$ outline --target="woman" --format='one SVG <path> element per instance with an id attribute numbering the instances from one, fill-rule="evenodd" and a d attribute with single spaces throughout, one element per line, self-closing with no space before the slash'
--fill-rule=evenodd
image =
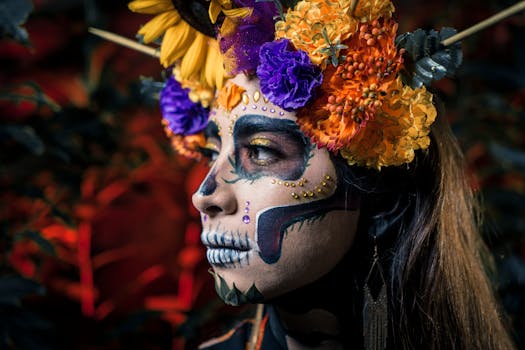
<path id="1" fill-rule="evenodd" d="M 227 304 L 264 303 L 255 320 L 246 321 L 227 334 L 202 345 L 203 349 L 244 349 L 248 343 L 252 348 L 273 349 L 425 348 L 434 349 L 512 349 L 482 263 L 485 253 L 475 225 L 475 203 L 464 176 L 461 153 L 436 107 L 435 97 L 423 86 L 454 72 L 460 61 L 459 46 L 443 47 L 438 42 L 452 34 L 450 30 L 426 33 L 419 31 L 396 38 L 397 24 L 392 20 L 393 5 L 388 1 L 239 1 L 183 2 L 134 0 L 129 6 L 134 11 L 160 14 L 139 31 L 146 43 L 164 34 L 161 49 L 161 63 L 174 69 L 160 96 L 165 126 L 176 150 L 190 157 L 208 156 L 211 169 L 192 199 L 202 216 L 203 230 L 201 237 L 214 272 L 217 293 Z"/>

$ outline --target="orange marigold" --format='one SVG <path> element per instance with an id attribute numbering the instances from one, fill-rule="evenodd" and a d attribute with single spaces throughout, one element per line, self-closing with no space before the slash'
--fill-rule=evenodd
<path id="1" fill-rule="evenodd" d="M 305 0 L 297 3 L 293 9 L 288 9 L 286 14 L 285 21 L 278 21 L 275 26 L 276 30 L 275 35 L 276 39 L 285 38 L 291 41 L 296 49 L 306 51 L 313 63 L 317 65 L 324 65 L 329 54 L 326 49 L 332 44 L 336 44 L 345 40 L 356 31 L 358 24 L 358 20 L 348 15 L 350 1 L 346 0 Z M 328 38 L 329 42 L 325 39 Z"/>
<path id="2" fill-rule="evenodd" d="M 366 1 L 359 1 L 358 5 L 354 12 L 354 16 L 362 22 L 372 21 L 381 17 L 388 19 L 391 18 L 392 14 L 395 10 L 394 6 L 390 0 L 370 0 Z"/>
<path id="3" fill-rule="evenodd" d="M 298 121 L 304 133 L 308 135 L 320 146 L 325 146 L 332 151 L 336 151 L 346 146 L 363 128 L 367 127 L 368 121 L 373 119 L 387 93 L 389 86 L 396 77 L 402 62 L 402 52 L 398 52 L 394 42 L 397 30 L 397 25 L 392 19 L 386 20 L 381 19 L 360 26 L 358 34 L 343 43 L 349 47 L 341 53 L 346 57 L 336 68 L 329 66 L 325 72 L 325 79 L 322 86 L 323 95 L 314 102 L 313 108 L 298 112 Z"/>
<path id="4" fill-rule="evenodd" d="M 172 146 L 175 151 L 179 154 L 183 156 L 191 159 L 200 160 L 202 155 L 199 149 L 205 146 L 206 139 L 203 131 L 197 134 L 184 136 L 185 135 L 174 134 L 167 126 L 167 124 L 163 118 L 162 123 L 166 134 L 169 138 Z"/>
<path id="5" fill-rule="evenodd" d="M 413 89 L 409 86 L 404 85 L 398 77 L 389 87 L 381 108 L 375 116 L 352 140 L 345 148 L 341 149 L 341 154 L 347 161 L 351 165 L 365 166 L 379 169 L 383 166 L 395 166 L 410 163 L 413 159 L 415 150 L 428 148 L 430 141 L 428 134 L 437 114 L 435 107 L 432 102 L 432 94 L 424 87 Z"/>

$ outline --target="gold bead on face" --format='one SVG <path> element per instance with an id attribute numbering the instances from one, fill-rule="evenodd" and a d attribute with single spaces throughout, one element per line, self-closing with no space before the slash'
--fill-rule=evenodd
<path id="1" fill-rule="evenodd" d="M 304 188 L 299 194 L 296 192 L 291 192 L 291 197 L 297 200 L 301 199 L 301 197 L 306 198 L 313 198 L 323 193 L 323 190 L 330 187 L 330 182 L 332 181 L 332 177 L 329 175 L 324 175 L 318 185 L 314 186 L 311 190 L 306 188 L 305 189 L 305 185 L 309 181 L 303 177 L 296 182 L 285 181 L 274 179 L 271 180 L 271 184 L 283 185 L 286 187 L 290 187 L 294 188 L 299 187 Z"/>

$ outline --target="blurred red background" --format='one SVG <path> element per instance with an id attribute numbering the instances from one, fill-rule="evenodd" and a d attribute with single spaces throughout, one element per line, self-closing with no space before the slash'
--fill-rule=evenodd
<path id="1" fill-rule="evenodd" d="M 0 141 L 2 146 L 0 178 L 0 344 L 17 349 L 173 349 L 194 348 L 196 343 L 218 330 L 226 329 L 240 310 L 224 307 L 215 295 L 200 237 L 199 214 L 191 207 L 191 196 L 208 169 L 205 163 L 193 163 L 173 153 L 163 132 L 156 101 L 140 90 L 151 85 L 139 83 L 141 75 L 162 82 L 162 73 L 157 60 L 87 35 L 87 26 L 97 26 L 131 38 L 148 17 L 127 11 L 126 1 L 35 0 L 33 11 L 24 26 L 29 35 L 30 45 L 5 38 L 0 40 Z M 525 16 L 521 15 L 507 20 L 467 41 L 465 47 L 465 64 L 456 79 L 445 79 L 434 87 L 447 106 L 449 118 L 465 150 L 476 189 L 486 198 L 487 218 L 484 233 L 497 259 L 499 274 L 494 278 L 516 331 L 516 338 L 523 343 L 525 300 L 525 246 L 523 237 L 525 204 L 524 102 L 525 98 L 524 39 Z M 401 32 L 419 28 L 439 28 L 444 25 L 465 28 L 513 3 L 490 1 L 482 4 L 472 1 L 396 1 Z"/>

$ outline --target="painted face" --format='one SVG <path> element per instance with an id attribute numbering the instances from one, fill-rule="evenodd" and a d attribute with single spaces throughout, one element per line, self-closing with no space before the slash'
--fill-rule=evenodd
<path id="1" fill-rule="evenodd" d="M 257 79 L 249 80 L 242 74 L 229 81 L 246 90 L 241 101 L 230 111 L 219 105 L 212 110 L 207 130 L 207 144 L 203 152 L 211 157 L 211 169 L 199 189 L 193 196 L 193 204 L 201 212 L 203 227 L 201 239 L 207 249 L 207 257 L 215 273 L 217 290 L 226 302 L 234 304 L 274 297 L 314 281 L 332 269 L 348 250 L 354 238 L 358 214 L 355 202 L 339 189 L 335 168 L 327 150 L 315 148 L 302 133 L 295 122 L 295 114 L 280 109 L 261 96 Z"/>

